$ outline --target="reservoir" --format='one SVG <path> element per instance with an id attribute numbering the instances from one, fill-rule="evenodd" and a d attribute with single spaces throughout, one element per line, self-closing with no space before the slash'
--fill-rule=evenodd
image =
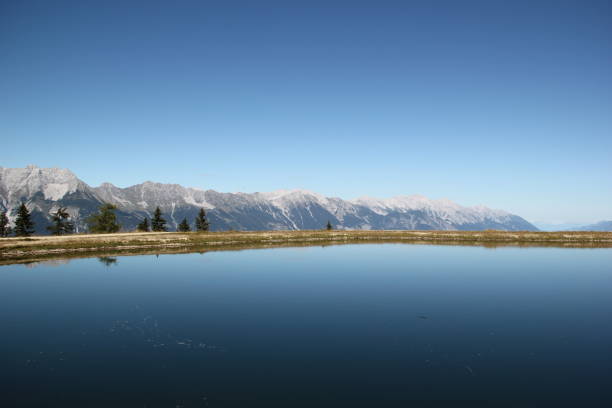
<path id="1" fill-rule="evenodd" d="M 393 407 L 486 406 L 505 407 L 612 406 L 612 249 L 536 248 L 384 244 L 353 245 L 226 251 L 173 255 L 89 258 L 0 267 L 0 384 L 0 406 L 13 407 Z"/>

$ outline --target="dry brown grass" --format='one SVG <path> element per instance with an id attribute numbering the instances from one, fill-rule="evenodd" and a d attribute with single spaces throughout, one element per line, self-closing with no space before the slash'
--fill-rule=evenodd
<path id="1" fill-rule="evenodd" d="M 391 242 L 432 244 L 498 246 L 502 245 L 525 246 L 594 247 L 612 247 L 612 232 L 556 232 L 460 231 L 318 231 L 278 231 L 183 233 L 176 232 L 152 233 L 77 234 L 57 237 L 53 236 L 35 236 L 27 238 L 0 238 L 0 265 L 27 260 L 83 256 L 154 252 L 200 252 L 210 250 L 283 246 L 324 245 L 350 243 L 374 243 Z"/>

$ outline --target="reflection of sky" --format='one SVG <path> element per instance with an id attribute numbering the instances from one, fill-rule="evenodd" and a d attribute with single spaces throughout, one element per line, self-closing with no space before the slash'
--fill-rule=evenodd
<path id="1" fill-rule="evenodd" d="M 229 251 L 202 254 L 118 257 L 117 265 L 109 269 L 95 258 L 76 259 L 59 267 L 44 264 L 29 270 L 20 265 L 0 266 L 0 321 L 4 322 L 0 359 L 10 371 L 14 393 L 28 389 L 32 398 L 46 398 L 60 391 L 68 401 L 62 406 L 79 406 L 75 400 L 104 384 L 106 392 L 98 397 L 109 407 L 130 398 L 135 407 L 153 402 L 176 403 L 177 397 L 193 404 L 203 397 L 216 399 L 220 406 L 245 406 L 245 401 L 291 400 L 319 395 L 325 401 L 357 400 L 378 401 L 383 394 L 392 401 L 436 400 L 473 401 L 475 397 L 516 407 L 543 398 L 556 403 L 579 402 L 582 406 L 611 397 L 607 381 L 612 364 L 609 357 L 612 261 L 611 249 L 499 248 L 387 244 Z M 2 394 L 0 402 L 13 394 Z"/>

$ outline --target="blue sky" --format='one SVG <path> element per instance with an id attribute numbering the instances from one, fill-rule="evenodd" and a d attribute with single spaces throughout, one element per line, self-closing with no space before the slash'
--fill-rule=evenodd
<path id="1" fill-rule="evenodd" d="M 353 198 L 363 195 L 382 197 L 416 194 L 509 210 L 535 222 L 589 222 L 612 218 L 612 10 L 610 1 L 492 1 L 300 1 L 179 1 L 173 2 L 5 1 L 0 4 L 0 167 L 23 167 L 28 164 L 69 168 L 91 186 L 107 180 L 122 187 L 149 180 L 227 191 L 266 191 L 282 188 L 307 188 L 326 195 Z"/>

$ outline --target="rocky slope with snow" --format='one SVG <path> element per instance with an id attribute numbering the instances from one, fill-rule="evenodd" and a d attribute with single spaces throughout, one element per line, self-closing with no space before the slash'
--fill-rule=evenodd
<path id="1" fill-rule="evenodd" d="M 9 219 L 14 220 L 16 208 L 24 201 L 33 213 L 37 232 L 43 234 L 48 223 L 49 214 L 59 206 L 67 207 L 80 232 L 86 229 L 86 218 L 96 211 L 102 202 L 117 204 L 119 220 L 126 230 L 134 229 L 143 217 L 149 217 L 158 205 L 168 221 L 169 230 L 173 230 L 184 217 L 192 221 L 200 208 L 206 208 L 213 230 L 278 230 L 319 229 L 324 227 L 329 219 L 337 229 L 460 230 L 538 230 L 534 226 L 519 216 L 500 210 L 494 210 L 483 207 L 464 207 L 448 200 L 433 200 L 417 195 L 380 199 L 365 197 L 354 200 L 331 198 L 306 190 L 281 190 L 265 193 L 222 193 L 212 190 L 204 190 L 177 185 L 148 182 L 125 188 L 119 188 L 109 183 L 93 188 L 80 180 L 70 170 L 29 166 L 22 169 L 0 168 L 0 209 L 9 210 Z"/>

